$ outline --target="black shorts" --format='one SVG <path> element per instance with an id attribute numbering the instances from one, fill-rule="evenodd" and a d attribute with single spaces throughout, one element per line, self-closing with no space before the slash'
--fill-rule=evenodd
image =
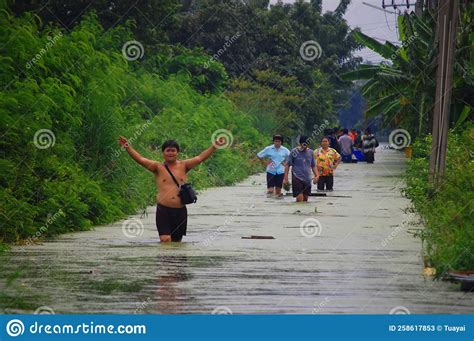
<path id="1" fill-rule="evenodd" d="M 267 172 L 267 188 L 274 188 L 272 187 L 282 188 L 283 181 L 284 177 L 284 174 L 275 175 Z"/>
<path id="2" fill-rule="evenodd" d="M 326 190 L 332 190 L 333 188 L 334 178 L 332 174 L 324 176 L 320 176 L 318 182 L 317 186 L 318 190 L 324 190 L 326 186 Z"/>
<path id="3" fill-rule="evenodd" d="M 158 231 L 159 235 L 171 235 L 172 241 L 180 241 L 185 234 L 186 236 L 187 224 L 187 211 L 186 206 L 179 208 L 173 208 L 157 204 L 156 219 L 156 224 Z"/>
<path id="4" fill-rule="evenodd" d="M 303 194 L 305 196 L 309 196 L 311 193 L 311 182 L 307 183 L 294 176 L 292 176 L 292 187 L 293 197 L 297 197 L 299 194 Z"/>

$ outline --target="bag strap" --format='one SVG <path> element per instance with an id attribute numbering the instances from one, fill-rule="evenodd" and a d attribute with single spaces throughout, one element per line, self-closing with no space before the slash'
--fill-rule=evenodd
<path id="1" fill-rule="evenodd" d="M 170 175 L 178 187 L 179 189 L 180 187 L 180 186 L 178 182 L 171 171 L 170 170 L 167 164 L 165 162 L 164 165 Z"/>

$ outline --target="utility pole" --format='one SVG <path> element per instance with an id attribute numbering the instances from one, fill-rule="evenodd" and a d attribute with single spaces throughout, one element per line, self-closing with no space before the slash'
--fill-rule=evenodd
<path id="1" fill-rule="evenodd" d="M 431 0 L 425 0 L 424 7 L 427 10 L 433 10 L 437 7 L 438 15 L 437 19 L 436 40 L 438 43 L 438 49 L 436 79 L 436 88 L 433 118 L 432 137 L 432 142 L 429 169 L 429 180 L 435 187 L 439 186 L 445 173 L 446 159 L 447 140 L 449 128 L 449 118 L 451 102 L 453 73 L 454 57 L 459 7 L 459 0 L 445 0 L 441 1 Z M 395 0 L 382 0 L 382 8 L 391 7 L 396 8 L 402 6 L 410 7 L 411 5 L 415 5 L 415 13 L 418 15 L 422 9 L 423 5 L 422 1 L 416 0 L 416 4 L 410 4 L 409 1 L 396 3 Z"/>
<path id="2" fill-rule="evenodd" d="M 415 14 L 419 17 L 421 17 L 423 12 L 423 0 L 416 0 L 415 7 Z"/>
<path id="3" fill-rule="evenodd" d="M 429 171 L 429 180 L 435 187 L 439 186 L 445 173 L 446 159 L 447 140 L 449 128 L 449 119 L 451 100 L 454 57 L 456 35 L 457 29 L 457 21 L 459 6 L 459 0 L 447 0 L 438 5 L 437 32 L 438 50 L 436 80 L 436 87 L 432 134 L 432 141 Z"/>

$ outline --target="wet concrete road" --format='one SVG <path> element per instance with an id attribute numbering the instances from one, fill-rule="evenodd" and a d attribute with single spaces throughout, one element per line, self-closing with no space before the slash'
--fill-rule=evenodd
<path id="1" fill-rule="evenodd" d="M 459 285 L 424 278 L 420 239 L 413 237 L 413 232 L 421 227 L 417 216 L 406 211 L 409 201 L 401 196 L 399 190 L 402 185 L 398 176 L 404 168 L 404 154 L 395 151 L 381 150 L 376 155 L 376 164 L 342 164 L 336 172 L 335 190 L 326 197 L 311 197 L 308 204 L 296 204 L 291 197 L 269 198 L 265 195 L 265 174 L 253 176 L 235 186 L 210 189 L 200 194 L 197 205 L 189 205 L 188 233 L 183 243 L 159 244 L 155 224 L 154 207 L 150 207 L 146 218 L 132 217 L 127 221 L 97 228 L 92 231 L 67 234 L 54 241 L 32 246 L 15 247 L 6 267 L 11 270 L 25 263 L 34 264 L 18 280 L 23 288 L 33 296 L 41 296 L 36 306 L 45 306 L 57 313 L 259 313 L 325 314 L 340 313 L 438 313 L 474 313 L 474 295 L 459 291 Z M 272 236 L 276 239 L 241 239 L 252 235 Z M 32 310 L 8 309 L 4 312 L 19 312 Z M 0 285 L 5 291 L 5 279 Z"/>

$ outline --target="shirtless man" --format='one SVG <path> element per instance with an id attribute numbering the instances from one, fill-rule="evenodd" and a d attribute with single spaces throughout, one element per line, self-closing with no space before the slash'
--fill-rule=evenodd
<path id="1" fill-rule="evenodd" d="M 187 211 L 186 206 L 181 203 L 178 187 L 164 166 L 165 162 L 176 179 L 181 184 L 187 182 L 187 173 L 192 169 L 207 159 L 221 146 L 225 145 L 225 140 L 222 138 L 214 142 L 213 145 L 194 158 L 183 160 L 177 159 L 180 149 L 178 143 L 173 140 L 165 141 L 162 146 L 162 151 L 164 156 L 164 163 L 152 160 L 150 160 L 142 156 L 135 150 L 131 147 L 126 138 L 119 136 L 119 143 L 137 163 L 155 174 L 156 184 L 158 190 L 157 195 L 157 201 L 156 224 L 161 242 L 180 242 L 187 229 Z"/>

